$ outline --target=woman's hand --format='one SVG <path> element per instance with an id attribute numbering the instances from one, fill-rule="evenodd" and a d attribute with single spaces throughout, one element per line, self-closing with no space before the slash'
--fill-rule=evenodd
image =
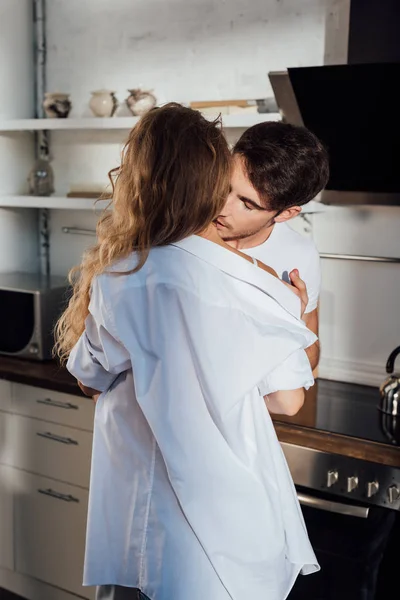
<path id="1" fill-rule="evenodd" d="M 85 386 L 82 382 L 78 381 L 78 385 L 82 391 L 86 396 L 92 397 L 95 402 L 96 402 L 101 392 L 92 388 Z"/>
<path id="2" fill-rule="evenodd" d="M 298 269 L 294 269 L 289 273 L 290 281 L 291 279 L 291 284 L 284 282 L 289 288 L 294 293 L 300 298 L 301 304 L 301 317 L 303 317 L 305 311 L 308 303 L 308 295 L 306 285 L 304 281 L 300 278 Z"/>

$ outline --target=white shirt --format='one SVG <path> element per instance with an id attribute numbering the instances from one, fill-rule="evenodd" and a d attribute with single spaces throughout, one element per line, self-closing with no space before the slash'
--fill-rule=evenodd
<path id="1" fill-rule="evenodd" d="M 321 270 L 319 253 L 314 243 L 311 239 L 307 238 L 295 231 L 286 223 L 276 223 L 269 237 L 264 243 L 252 248 L 245 249 L 241 249 L 242 252 L 260 260 L 275 270 L 279 277 L 285 281 L 289 282 L 288 274 L 294 269 L 297 268 L 301 277 L 306 283 L 309 300 L 305 313 L 308 313 L 317 308 L 321 285 Z"/>
<path id="2" fill-rule="evenodd" d="M 84 577 L 84 585 L 114 584 L 139 588 L 153 600 L 243 600 L 283 600 L 287 596 L 299 572 L 310 573 L 320 568 L 309 542 L 292 479 L 262 395 L 275 391 L 313 385 L 312 373 L 304 349 L 316 340 L 300 319 L 300 300 L 276 278 L 231 252 L 200 237 L 193 236 L 177 244 L 152 250 L 142 270 L 132 275 L 103 274 L 94 280 L 86 329 L 71 354 L 67 369 L 87 386 L 103 391 L 96 405 Z M 119 271 L 133 268 L 137 259 L 133 255 L 113 268 Z"/>

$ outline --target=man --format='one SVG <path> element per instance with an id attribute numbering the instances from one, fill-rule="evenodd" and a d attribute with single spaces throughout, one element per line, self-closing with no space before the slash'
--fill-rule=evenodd
<path id="1" fill-rule="evenodd" d="M 319 255 L 314 243 L 290 228 L 287 222 L 299 215 L 303 206 L 314 198 L 326 185 L 329 175 L 329 165 L 327 152 L 318 138 L 307 129 L 280 122 L 265 122 L 247 129 L 236 144 L 233 151 L 234 166 L 230 193 L 226 204 L 216 223 L 220 236 L 232 246 L 272 267 L 282 279 L 292 283 L 300 290 L 302 284 L 299 277 L 307 284 L 308 302 L 303 319 L 309 329 L 318 335 L 318 300 L 321 280 Z M 313 370 L 319 364 L 319 341 L 306 350 Z"/>

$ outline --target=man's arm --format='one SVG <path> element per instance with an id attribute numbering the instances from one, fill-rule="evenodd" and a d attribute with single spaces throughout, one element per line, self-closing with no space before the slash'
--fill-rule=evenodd
<path id="1" fill-rule="evenodd" d="M 302 318 L 308 329 L 309 329 L 318 336 L 319 326 L 319 316 L 318 307 L 308 313 L 304 312 L 308 303 L 308 295 L 306 286 L 304 281 L 300 278 L 298 269 L 295 269 L 290 272 L 290 279 L 292 283 L 292 289 L 300 298 L 302 306 Z M 313 345 L 306 349 L 306 352 L 310 362 L 313 372 L 318 365 L 320 356 L 320 344 L 318 339 Z"/>
<path id="2" fill-rule="evenodd" d="M 319 324 L 319 318 L 318 307 L 311 312 L 303 314 L 303 320 L 308 328 L 309 329 L 318 336 Z M 305 350 L 309 359 L 313 372 L 318 365 L 320 356 L 320 344 L 318 339 L 314 344 Z"/>

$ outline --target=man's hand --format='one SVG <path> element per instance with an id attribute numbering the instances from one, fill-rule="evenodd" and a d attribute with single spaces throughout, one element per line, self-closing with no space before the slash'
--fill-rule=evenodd
<path id="1" fill-rule="evenodd" d="M 308 302 L 308 297 L 306 285 L 304 281 L 300 278 L 298 269 L 293 269 L 289 274 L 291 284 L 284 282 L 292 291 L 294 293 L 300 298 L 301 304 L 301 318 L 303 318 L 304 313 L 306 309 Z"/>
<path id="2" fill-rule="evenodd" d="M 301 317 L 309 329 L 318 336 L 319 323 L 318 312 L 318 308 L 304 315 L 304 313 L 308 304 L 308 297 L 306 285 L 299 275 L 299 271 L 295 269 L 289 273 L 289 275 L 292 285 L 286 283 L 289 287 L 301 300 Z M 314 344 L 305 350 L 309 359 L 312 370 L 314 371 L 319 363 L 320 351 L 319 339 Z"/>

